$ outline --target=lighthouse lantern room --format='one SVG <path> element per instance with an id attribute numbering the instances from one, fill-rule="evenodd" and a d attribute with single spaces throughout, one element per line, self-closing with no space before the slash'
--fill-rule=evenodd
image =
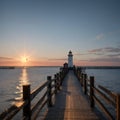
<path id="1" fill-rule="evenodd" d="M 68 66 L 71 70 L 73 67 L 73 55 L 70 49 L 68 56 Z"/>

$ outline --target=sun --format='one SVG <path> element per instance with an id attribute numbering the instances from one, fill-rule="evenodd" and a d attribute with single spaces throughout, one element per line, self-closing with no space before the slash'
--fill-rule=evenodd
<path id="1" fill-rule="evenodd" d="M 23 63 L 27 63 L 29 60 L 30 59 L 26 56 L 22 56 L 21 59 L 22 64 Z"/>
<path id="2" fill-rule="evenodd" d="M 25 66 L 30 66 L 31 57 L 27 55 L 23 54 L 20 58 L 19 61 L 20 59 L 21 65 L 22 66 L 27 67 Z"/>

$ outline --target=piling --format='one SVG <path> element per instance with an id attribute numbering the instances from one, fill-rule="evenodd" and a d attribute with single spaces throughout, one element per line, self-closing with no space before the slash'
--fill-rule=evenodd
<path id="1" fill-rule="evenodd" d="M 23 85 L 23 100 L 27 102 L 26 103 L 24 107 L 23 108 L 23 117 L 28 118 L 28 120 L 31 120 L 31 106 L 30 93 L 30 85 L 29 84 L 27 85 Z"/>
<path id="2" fill-rule="evenodd" d="M 87 77 L 87 74 L 84 74 L 84 94 L 87 94 L 87 81 L 86 83 L 87 79 L 86 81 Z"/>
<path id="3" fill-rule="evenodd" d="M 117 94 L 117 105 L 116 103 L 117 109 L 116 108 L 117 112 L 117 114 L 116 112 L 117 116 L 116 120 L 120 120 L 120 94 Z"/>
<path id="4" fill-rule="evenodd" d="M 93 91 L 94 85 L 94 76 L 90 76 L 90 104 L 91 108 L 93 108 L 95 103 L 94 102 L 93 95 L 94 97 L 94 89 Z"/>
<path id="5" fill-rule="evenodd" d="M 52 97 L 51 92 L 52 94 L 51 88 L 52 90 L 51 80 L 51 76 L 47 76 L 48 85 L 47 89 L 48 87 L 48 107 L 51 107 L 52 105 Z"/>
<path id="6" fill-rule="evenodd" d="M 55 84 L 55 94 L 57 94 L 57 75 L 55 73 L 54 77 L 55 81 L 54 80 Z"/>

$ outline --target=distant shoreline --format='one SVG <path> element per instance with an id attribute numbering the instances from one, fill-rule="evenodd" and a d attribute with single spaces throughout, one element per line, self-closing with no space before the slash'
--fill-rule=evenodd
<path id="1" fill-rule="evenodd" d="M 120 66 L 81 66 L 82 68 L 89 69 L 120 69 Z"/>
<path id="2" fill-rule="evenodd" d="M 78 66 L 76 67 L 80 67 L 84 69 L 120 69 L 120 66 Z M 25 66 L 0 66 L 0 69 L 11 69 L 20 68 L 24 68 Z M 34 68 L 37 67 L 35 68 L 44 67 L 63 67 L 61 66 L 26 66 L 27 69 L 28 68 Z"/>
<path id="3" fill-rule="evenodd" d="M 2 66 L 4 67 L 0 67 L 0 69 L 15 69 L 15 67 L 13 66 Z"/>

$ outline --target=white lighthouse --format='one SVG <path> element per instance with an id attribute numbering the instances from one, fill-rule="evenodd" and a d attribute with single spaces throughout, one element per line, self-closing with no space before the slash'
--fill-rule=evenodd
<path id="1" fill-rule="evenodd" d="M 73 55 L 70 49 L 68 56 L 68 68 L 73 68 Z"/>

